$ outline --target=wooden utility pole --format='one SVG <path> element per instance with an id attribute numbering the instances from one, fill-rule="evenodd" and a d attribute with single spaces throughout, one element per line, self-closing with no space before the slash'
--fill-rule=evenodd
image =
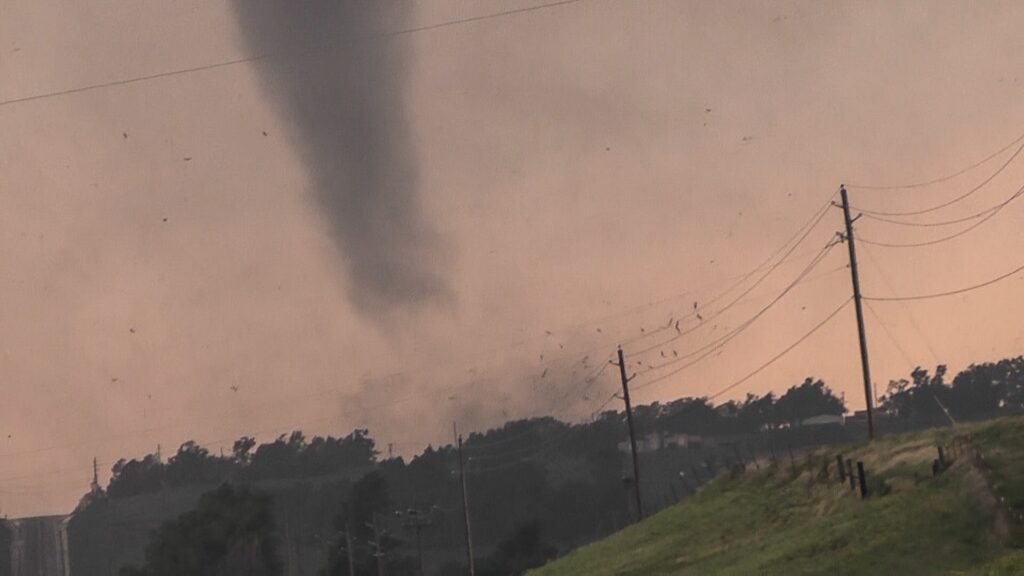
<path id="1" fill-rule="evenodd" d="M 408 509 L 403 517 L 403 526 L 410 527 L 415 531 L 415 539 L 418 561 L 419 575 L 425 576 L 421 536 L 422 529 L 433 524 L 432 517 L 435 507 L 431 506 L 423 511 L 414 505 L 413 508 Z"/>
<path id="2" fill-rule="evenodd" d="M 349 576 L 356 576 L 354 561 L 354 554 L 352 534 L 351 518 L 349 518 L 349 522 L 347 524 L 345 533 L 346 543 L 346 553 L 349 571 Z"/>
<path id="3" fill-rule="evenodd" d="M 843 184 L 840 189 L 846 232 L 845 238 L 848 248 L 858 331 L 865 397 L 869 441 L 874 439 L 873 406 L 872 388 L 864 319 L 857 261 L 853 226 L 847 192 Z"/>
<path id="4" fill-rule="evenodd" d="M 380 534 L 377 520 L 376 513 L 372 513 L 372 522 L 369 527 L 373 530 L 376 562 L 378 572 L 378 576 L 385 576 L 384 563 L 385 555 L 381 545 Z"/>
<path id="5" fill-rule="evenodd" d="M 623 397 L 627 419 L 627 423 L 631 449 L 633 472 L 633 480 L 635 496 L 635 502 L 638 521 L 643 519 L 643 510 L 641 497 L 638 455 L 628 384 L 630 377 L 627 377 L 626 367 L 623 350 L 619 347 L 617 353 L 623 392 Z"/>
<path id="6" fill-rule="evenodd" d="M 460 477 L 463 511 L 465 540 L 469 572 L 470 576 L 475 576 L 475 570 L 473 549 L 471 531 L 468 496 L 463 457 L 463 441 L 461 435 L 457 435 L 459 473 Z"/>

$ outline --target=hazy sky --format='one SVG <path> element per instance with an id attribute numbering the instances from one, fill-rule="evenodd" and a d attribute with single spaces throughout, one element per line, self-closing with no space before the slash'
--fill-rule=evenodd
<path id="1" fill-rule="evenodd" d="M 453 418 L 467 431 L 530 414 L 586 418 L 619 385 L 612 369 L 584 392 L 582 355 L 595 367 L 624 340 L 627 352 L 652 346 L 675 331 L 648 334 L 718 293 L 766 258 L 827 202 L 840 183 L 901 184 L 950 174 L 987 156 L 1024 133 L 1024 5 L 1018 2 L 715 2 L 587 0 L 560 7 L 373 40 L 366 52 L 399 59 L 380 69 L 345 52 L 343 71 L 386 83 L 392 113 L 368 127 L 389 124 L 386 142 L 401 149 L 408 181 L 385 172 L 386 186 L 408 186 L 368 212 L 405 251 L 398 258 L 384 239 L 361 262 L 353 249 L 351 214 L 324 202 L 322 164 L 332 150 L 312 147 L 308 130 L 327 130 L 297 116 L 281 94 L 302 98 L 302 86 L 275 87 L 264 63 L 247 63 L 0 107 L 0 512 L 14 516 L 69 511 L 87 487 L 94 455 L 105 478 L 113 461 L 196 439 L 216 451 L 243 434 L 266 440 L 292 429 L 335 436 L 366 425 L 381 444 L 406 455 L 449 438 Z M 243 58 L 260 44 L 242 35 L 236 6 L 226 1 L 93 0 L 72 2 L 0 0 L 0 101 Z M 1024 352 L 1022 279 L 1014 278 L 963 296 L 907 304 L 875 302 L 867 318 L 874 377 L 880 388 L 919 364 L 949 363 L 951 369 Z M 715 357 L 635 393 L 639 403 L 712 393 L 758 367 L 822 320 L 850 295 L 844 245 L 836 247 L 804 282 Z M 1022 204 L 1013 203 L 979 228 L 953 241 L 917 249 L 860 248 L 865 295 L 932 293 L 978 283 L 1022 265 Z M 822 377 L 857 409 L 864 404 L 851 306 L 784 359 L 720 399 L 782 390 L 809 375 Z M 693 351 L 743 322 L 781 290 L 842 225 L 833 209 L 786 263 L 738 305 L 664 350 Z M 367 36 L 531 5 L 525 1 L 425 0 L 366 19 Z M 925 189 L 851 192 L 855 205 L 886 212 L 932 206 L 965 192 L 994 172 L 1013 150 L 960 177 Z M 973 197 L 918 220 L 959 218 L 1002 201 L 1024 184 L 1023 157 Z M 375 260 L 438 282 L 429 299 L 390 292 L 386 276 L 361 280 Z M 880 242 L 915 242 L 959 229 L 895 227 L 863 219 L 857 233 Z M 340 154 L 330 177 L 351 183 L 363 165 Z M 306 100 L 313 115 L 329 95 Z M 636 365 L 638 387 L 654 377 Z M 645 366 L 662 361 L 656 349 L 644 356 Z M 353 87 L 361 105 L 377 105 Z"/>

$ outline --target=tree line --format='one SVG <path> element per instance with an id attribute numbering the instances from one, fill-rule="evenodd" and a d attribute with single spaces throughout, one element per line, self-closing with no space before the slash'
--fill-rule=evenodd
<path id="1" fill-rule="evenodd" d="M 410 459 L 382 459 L 368 430 L 359 429 L 344 437 L 307 437 L 297 431 L 261 445 L 248 436 L 237 440 L 230 455 L 214 455 L 194 442 L 186 442 L 164 463 L 154 455 L 118 462 L 103 496 L 85 503 L 87 507 L 176 487 L 217 484 L 221 487 L 203 496 L 196 509 L 169 522 L 154 533 L 143 564 L 124 574 L 208 573 L 174 563 L 173 558 L 199 558 L 193 550 L 213 551 L 220 560 L 202 560 L 222 568 L 209 574 L 280 574 L 282 549 L 296 544 L 321 547 L 322 574 L 348 574 L 349 558 L 359 574 L 376 573 L 377 560 L 388 562 L 388 574 L 416 574 L 419 561 L 411 532 L 398 516 L 403 510 L 428 510 L 433 520 L 422 532 L 422 545 L 434 574 L 462 573 L 464 562 L 456 449 L 452 445 L 430 446 Z M 467 480 L 471 488 L 474 539 L 478 544 L 479 574 L 514 574 L 623 527 L 632 517 L 622 483 L 628 468 L 620 444 L 625 438 L 624 414 L 609 409 L 588 422 L 567 423 L 548 417 L 519 420 L 467 437 L 464 446 Z M 748 395 L 743 400 L 714 404 L 706 398 L 687 398 L 635 407 L 638 434 L 685 435 L 707 438 L 749 438 L 757 451 L 759 439 L 796 438 L 808 417 L 845 414 L 845 403 L 821 379 L 808 378 L 779 394 Z M 1024 412 L 1024 357 L 968 366 L 948 383 L 946 366 L 938 366 L 933 374 L 917 367 L 908 378 L 891 381 L 877 407 L 881 418 L 907 428 L 944 424 L 950 418 L 971 419 Z M 709 444 L 699 449 L 672 449 L 645 456 L 654 469 L 721 469 L 713 464 L 735 458 L 725 445 Z M 335 474 L 345 476 L 326 484 L 308 484 L 310 478 Z M 852 436 L 809 437 L 811 442 L 850 440 Z M 287 492 L 278 486 L 285 479 L 303 487 Z M 664 496 L 642 484 L 651 500 Z M 293 513 L 288 527 L 274 520 Z M 666 462 L 661 468 L 653 465 L 659 457 Z M 382 532 L 371 530 L 376 520 Z"/>

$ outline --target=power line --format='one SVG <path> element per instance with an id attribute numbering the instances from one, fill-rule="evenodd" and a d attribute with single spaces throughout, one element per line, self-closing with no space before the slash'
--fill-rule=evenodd
<path id="1" fill-rule="evenodd" d="M 877 313 L 871 305 L 870 302 L 865 302 L 865 306 L 875 319 L 903 357 L 907 363 L 911 365 L 915 364 L 909 357 L 908 353 L 907 353 L 882 319 Z"/>
<path id="2" fill-rule="evenodd" d="M 823 259 L 835 244 L 830 242 L 822 251 L 801 273 L 797 278 L 766 306 L 743 324 L 721 338 L 717 341 L 703 347 L 682 357 L 652 368 L 651 370 L 657 370 L 668 366 L 689 357 L 702 352 L 697 358 L 669 372 L 634 387 L 635 391 L 658 383 L 687 369 L 703 360 L 722 348 L 751 325 L 786 295 Z"/>
<path id="3" fill-rule="evenodd" d="M 984 224 L 996 215 L 1012 201 L 1024 194 L 1024 186 L 1022 186 L 1010 198 L 993 208 L 989 209 L 988 214 L 973 224 L 955 233 L 935 239 L 927 241 L 908 243 L 892 243 L 877 241 L 868 238 L 858 237 L 857 241 L 861 243 L 890 248 L 912 248 L 929 246 L 946 242 L 955 239 L 972 231 Z"/>
<path id="4" fill-rule="evenodd" d="M 780 259 L 769 267 L 767 271 L 763 274 L 752 284 L 727 304 L 714 312 L 697 325 L 688 329 L 679 331 L 676 335 L 661 343 L 638 351 L 634 355 L 643 354 L 664 347 L 705 326 L 711 321 L 719 317 L 737 304 L 754 290 L 789 258 L 800 244 L 805 240 L 826 215 L 831 204 L 827 203 L 807 224 L 797 232 L 798 239 L 785 253 Z M 788 242 L 782 246 L 784 248 L 790 243 Z"/>
<path id="5" fill-rule="evenodd" d="M 871 190 L 885 190 L 908 189 L 924 187 L 950 180 L 984 164 L 993 159 L 1020 142 L 1024 141 L 1024 134 L 1020 134 L 1016 139 L 985 158 L 969 166 L 951 174 L 930 180 L 910 184 L 878 186 L 866 185 L 848 184 L 847 187 L 852 189 Z"/>
<path id="6" fill-rule="evenodd" d="M 713 400 L 752 378 L 765 369 L 769 367 L 798 346 L 824 326 L 843 310 L 853 298 L 849 298 L 821 322 L 788 347 L 752 372 L 728 386 L 709 396 L 708 399 Z"/>
<path id="7" fill-rule="evenodd" d="M 1018 194 L 1015 193 L 1006 201 L 1000 203 L 975 213 L 968 216 L 940 221 L 924 222 L 912 222 L 876 216 L 869 214 L 864 214 L 865 217 L 872 220 L 900 226 L 915 227 L 938 227 L 956 224 L 965 222 L 982 217 L 993 211 L 997 211 L 1015 198 Z"/>
<path id="8" fill-rule="evenodd" d="M 1023 265 L 1007 273 L 982 283 L 960 289 L 944 292 L 919 295 L 891 297 L 863 297 L 864 300 L 877 301 L 907 301 L 931 299 L 960 294 L 969 292 L 992 285 L 1013 276 L 1018 273 L 1024 270 L 1024 265 Z"/>
<path id="9" fill-rule="evenodd" d="M 930 339 L 918 322 L 915 317 L 915 313 L 907 303 L 901 302 L 900 304 L 912 326 L 931 355 L 935 364 L 939 363 L 939 355 L 932 344 Z M 873 266 L 875 272 L 882 280 L 885 285 L 891 292 L 895 292 L 896 290 L 885 271 L 874 255 L 870 246 L 863 246 L 863 253 L 867 255 Z"/>
<path id="10" fill-rule="evenodd" d="M 949 206 L 961 201 L 971 196 L 983 188 L 1005 170 L 1024 150 L 1024 145 L 1021 145 L 1007 161 L 1003 164 L 992 174 L 979 184 L 974 187 L 967 192 L 946 202 L 924 209 L 907 211 L 881 211 L 864 209 L 858 206 L 853 206 L 854 209 L 866 214 L 877 216 L 913 216 L 933 212 Z"/>
<path id="11" fill-rule="evenodd" d="M 214 63 L 127 78 L 9 99 L 0 102 L 0 107 L 10 105 L 86 92 L 146 82 L 154 80 L 223 68 L 275 58 L 303 56 L 313 54 L 335 47 L 336 41 L 301 51 L 269 53 L 260 54 Z M 433 24 L 366 35 L 370 38 L 387 38 L 434 30 L 443 28 L 505 17 L 578 3 L 587 0 L 561 0 L 542 4 L 508 10 L 482 15 L 444 21 Z"/>

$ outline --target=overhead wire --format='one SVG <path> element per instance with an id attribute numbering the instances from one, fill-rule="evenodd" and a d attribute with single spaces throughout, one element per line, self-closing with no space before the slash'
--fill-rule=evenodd
<path id="1" fill-rule="evenodd" d="M 933 212 L 952 205 L 966 199 L 979 191 L 1001 174 L 1024 150 L 1024 144 L 1022 144 L 999 168 L 984 180 L 966 192 L 950 200 L 927 208 L 914 210 L 902 211 L 893 211 L 871 210 L 857 205 L 851 207 L 867 215 L 880 216 L 914 216 Z"/>
<path id="2" fill-rule="evenodd" d="M 863 300 L 884 302 L 899 301 L 910 301 L 931 299 L 962 294 L 990 286 L 1024 271 L 1024 265 L 999 276 L 978 284 L 954 290 L 936 293 L 904 296 L 875 297 L 867 296 L 862 297 Z"/>
<path id="3" fill-rule="evenodd" d="M 939 364 L 939 355 L 932 343 L 930 339 L 917 320 L 915 313 L 907 303 L 901 301 L 900 305 L 904 311 L 911 325 L 914 329 L 932 357 L 935 364 Z M 874 255 L 873 250 L 870 246 L 863 246 L 862 253 L 866 255 L 874 268 L 874 272 L 891 292 L 896 291 L 886 272 Z"/>
<path id="4" fill-rule="evenodd" d="M 870 302 L 864 302 L 865 306 L 881 327 L 887 336 L 903 357 L 906 362 L 911 365 L 916 364 L 910 359 L 909 355 L 899 342 L 878 313 L 874 309 Z"/>
<path id="5" fill-rule="evenodd" d="M 925 187 L 953 179 L 963 174 L 988 162 L 1024 140 L 1024 134 L 1021 134 L 1012 141 L 983 159 L 953 173 L 933 179 L 915 183 L 898 185 L 869 185 L 847 184 L 847 188 L 866 190 L 885 190 L 908 189 Z"/>
<path id="6" fill-rule="evenodd" d="M 905 243 L 884 242 L 858 236 L 856 240 L 860 243 L 890 248 L 914 248 L 934 245 L 946 242 L 967 234 L 981 226 L 1000 212 L 1013 201 L 1024 194 L 1024 185 L 1009 198 L 1000 204 L 989 210 L 987 215 L 971 225 L 955 233 L 939 238 L 926 241 Z"/>
<path id="7" fill-rule="evenodd" d="M 791 240 L 783 245 L 783 249 L 789 246 L 781 258 L 769 267 L 757 280 L 724 306 L 714 311 L 699 324 L 684 330 L 680 330 L 669 339 L 656 345 L 634 352 L 634 355 L 643 354 L 663 347 L 707 325 L 711 321 L 719 317 L 741 301 L 755 289 L 786 261 L 822 220 L 827 213 L 831 203 L 831 196 L 829 202 L 818 212 L 812 218 L 805 226 L 798 230 L 794 238 L 799 238 L 789 247 Z"/>
<path id="8" fill-rule="evenodd" d="M 830 241 L 802 272 L 779 294 L 756 314 L 734 330 L 715 341 L 683 356 L 654 367 L 649 371 L 656 371 L 695 355 L 700 354 L 695 359 L 659 376 L 634 387 L 635 390 L 643 389 L 678 374 L 705 359 L 713 353 L 718 351 L 743 332 L 786 296 L 828 253 L 836 244 Z"/>
<path id="9" fill-rule="evenodd" d="M 335 48 L 338 42 L 334 41 L 298 51 L 265 53 L 242 57 L 219 62 L 114 80 L 8 99 L 0 102 L 0 107 L 39 100 L 146 82 L 171 77 L 185 75 L 277 58 L 290 58 L 311 55 Z M 585 1 L 587 0 L 560 0 L 536 5 L 512 9 L 476 16 L 448 20 L 437 23 L 365 35 L 370 38 L 387 38 L 434 30 L 454 26 L 554 8 Z"/>
<path id="10" fill-rule="evenodd" d="M 769 367 L 794 349 L 827 324 L 847 306 L 854 299 L 850 297 L 823 320 L 781 352 L 750 373 L 729 385 L 706 397 L 710 400 L 717 398 L 749 380 L 761 372 Z"/>

